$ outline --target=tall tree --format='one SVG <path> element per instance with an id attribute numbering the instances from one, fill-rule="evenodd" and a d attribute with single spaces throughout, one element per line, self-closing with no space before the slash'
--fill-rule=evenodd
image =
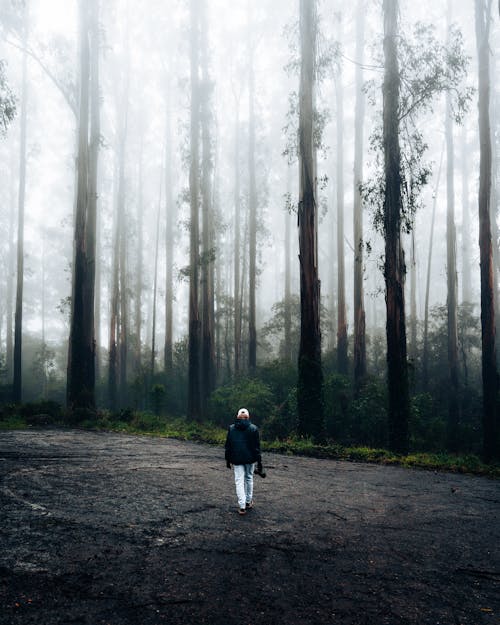
<path id="1" fill-rule="evenodd" d="M 472 290 L 471 273 L 470 254 L 471 250 L 470 221 L 469 190 L 469 176 L 467 152 L 467 132 L 465 123 L 462 128 L 461 147 L 461 169 L 462 191 L 462 238 L 461 242 L 462 258 L 462 302 L 467 303 L 472 303 Z"/>
<path id="2" fill-rule="evenodd" d="M 292 357 L 291 330 L 292 323 L 291 296 L 291 218 L 290 210 L 291 200 L 291 168 L 288 163 L 287 170 L 287 194 L 286 205 L 284 214 L 285 224 L 285 250 L 284 248 L 285 264 L 284 297 L 284 357 L 287 362 L 292 363 Z"/>
<path id="3" fill-rule="evenodd" d="M 363 90 L 363 71 L 365 16 L 366 0 L 358 0 L 356 23 L 356 67 L 355 71 L 356 91 L 355 117 L 354 158 L 354 195 L 353 218 L 354 248 L 354 381 L 355 391 L 357 393 L 366 375 L 366 331 L 364 300 L 363 277 L 363 223 L 362 198 L 360 186 L 363 179 L 363 140 L 365 105 L 365 98 Z"/>
<path id="4" fill-rule="evenodd" d="M 458 349 L 457 304 L 457 298 L 456 239 L 454 200 L 454 150 L 451 93 L 446 91 L 446 112 L 445 129 L 447 160 L 447 291 L 447 329 L 449 380 L 448 398 L 447 446 L 450 451 L 457 451 L 458 443 L 459 405 L 459 372 Z M 447 14 L 448 34 L 451 26 L 451 0 L 448 0 Z"/>
<path id="5" fill-rule="evenodd" d="M 256 332 L 256 256 L 257 204 L 256 169 L 255 164 L 255 100 L 254 51 L 250 24 L 251 16 L 250 8 L 252 3 L 248 2 L 248 53 L 249 57 L 248 80 L 248 113 L 249 117 L 248 142 L 248 182 L 249 238 L 249 328 L 248 361 L 250 373 L 254 373 L 256 368 L 257 337 Z"/>
<path id="6" fill-rule="evenodd" d="M 298 214 L 301 310 L 301 328 L 298 367 L 297 399 L 299 420 L 298 426 L 300 434 L 320 440 L 324 437 L 323 388 L 323 377 L 321 363 L 320 301 L 320 282 L 318 276 L 317 218 L 316 181 L 313 128 L 316 38 L 316 4 L 314 0 L 300 0 L 300 53 L 299 126 L 299 149 L 300 169 Z"/>
<path id="7" fill-rule="evenodd" d="M 14 251 L 15 247 L 14 230 L 15 226 L 15 205 L 16 203 L 14 179 L 15 181 L 13 157 L 11 161 L 10 207 L 9 216 L 9 237 L 8 268 L 6 300 L 6 356 L 7 378 L 7 383 L 11 384 L 13 380 L 13 329 L 12 325 L 13 317 L 13 290 L 15 271 L 14 265 L 15 253 Z"/>
<path id="8" fill-rule="evenodd" d="M 337 232 L 337 328 L 337 369 L 340 374 L 347 375 L 348 371 L 348 354 L 347 321 L 345 290 L 345 262 L 344 239 L 344 190 L 343 169 L 344 165 L 343 154 L 344 150 L 343 131 L 344 124 L 342 70 L 340 63 L 335 79 L 336 87 L 336 120 L 337 144 L 336 149 L 337 157 L 336 178 Z M 341 14 L 337 14 L 338 28 L 338 42 L 341 46 L 342 20 Z"/>
<path id="9" fill-rule="evenodd" d="M 77 186 L 76 202 L 72 299 L 68 361 L 67 400 L 68 405 L 72 410 L 91 409 L 95 406 L 95 338 L 94 315 L 96 232 L 97 180 L 97 165 L 100 135 L 99 111 L 98 62 L 98 27 L 97 4 L 94 0 L 89 3 L 80 3 L 80 83 Z"/>
<path id="10" fill-rule="evenodd" d="M 405 262 L 401 242 L 401 216 L 402 208 L 401 185 L 401 158 L 399 138 L 400 103 L 400 81 L 397 40 L 398 36 L 398 0 L 383 0 L 384 29 L 384 62 L 383 105 L 383 140 L 385 191 L 384 198 L 384 218 L 385 256 L 384 273 L 386 289 L 386 325 L 389 409 L 389 447 L 393 452 L 408 453 L 409 400 L 404 293 Z"/>
<path id="11" fill-rule="evenodd" d="M 239 97 L 236 97 L 235 139 L 235 146 L 234 165 L 235 169 L 234 192 L 234 206 L 235 204 L 234 216 L 234 292 L 233 296 L 234 300 L 234 373 L 236 377 L 240 374 L 241 359 L 241 341 L 242 321 L 240 291 L 240 264 L 241 252 L 240 247 L 241 213 L 240 190 L 240 164 L 239 160 L 240 152 L 240 132 L 239 109 Z"/>
<path id="12" fill-rule="evenodd" d="M 25 2 L 23 13 L 23 32 L 22 37 L 23 43 L 20 127 L 19 179 L 18 196 L 18 219 L 17 242 L 17 280 L 14 331 L 13 378 L 13 402 L 22 402 L 22 369 L 23 297 L 24 275 L 24 223 L 26 176 L 26 150 L 27 116 L 28 83 L 27 78 L 27 56 L 28 6 Z"/>
<path id="13" fill-rule="evenodd" d="M 175 236 L 176 210 L 173 193 L 172 158 L 173 151 L 172 146 L 172 127 L 171 122 L 172 114 L 170 101 L 171 97 L 170 92 L 167 92 L 166 101 L 166 134 L 165 157 L 165 202 L 166 224 L 166 268 L 165 299 L 165 334 L 164 357 L 164 364 L 167 386 L 169 383 L 173 368 L 173 300 L 174 298 L 173 285 L 174 246 Z"/>
<path id="14" fill-rule="evenodd" d="M 208 399 L 215 386 L 215 360 L 213 326 L 213 305 L 214 300 L 213 279 L 213 232 L 212 182 L 213 164 L 211 137 L 211 113 L 210 102 L 211 86 L 208 65 L 208 39 L 206 14 L 207 4 L 204 0 L 200 17 L 201 21 L 200 36 L 202 88 L 200 95 L 200 110 L 202 153 L 201 182 L 202 217 L 202 261 L 201 265 L 202 313 L 201 368 L 201 406 L 202 414 L 206 415 L 208 408 Z"/>
<path id="15" fill-rule="evenodd" d="M 495 317 L 493 283 L 493 263 L 490 216 L 490 209 L 492 174 L 492 153 L 489 112 L 490 94 L 489 59 L 490 52 L 489 39 L 492 0 L 475 0 L 475 22 L 479 72 L 478 77 L 478 96 L 480 155 L 480 172 L 478 201 L 479 207 L 479 230 L 481 302 L 482 352 L 483 410 L 483 453 L 487 461 L 500 457 L 498 414 L 498 402 L 499 380 L 497 368 L 495 337 Z"/>
<path id="16" fill-rule="evenodd" d="M 200 418 L 200 369 L 199 365 L 201 325 L 199 311 L 199 207 L 199 134 L 200 116 L 199 93 L 199 0 L 190 0 L 190 63 L 191 85 L 190 154 L 189 189 L 190 193 L 190 263 L 189 312 L 189 347 L 188 382 L 188 417 L 196 420 Z"/>

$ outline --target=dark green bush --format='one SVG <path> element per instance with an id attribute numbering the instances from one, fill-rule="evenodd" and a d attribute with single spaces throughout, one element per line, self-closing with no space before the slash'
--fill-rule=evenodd
<path id="1" fill-rule="evenodd" d="M 248 409 L 252 420 L 259 425 L 272 414 L 275 405 L 273 395 L 269 386 L 260 380 L 253 378 L 244 378 L 234 383 L 219 387 L 212 394 L 209 401 L 209 415 L 212 421 L 217 424 L 223 426 L 227 426 L 236 416 L 238 409 L 244 407 Z"/>
<path id="2" fill-rule="evenodd" d="M 296 434 L 298 420 L 297 403 L 297 392 L 295 387 L 289 393 L 285 401 L 275 408 L 271 416 L 263 421 L 262 430 L 263 437 L 267 440 L 284 440 Z"/>

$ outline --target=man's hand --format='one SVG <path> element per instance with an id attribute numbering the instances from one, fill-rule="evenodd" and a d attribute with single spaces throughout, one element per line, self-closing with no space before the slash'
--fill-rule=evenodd
<path id="1" fill-rule="evenodd" d="M 231 463 L 228 461 L 226 461 L 226 464 L 227 468 L 231 469 L 232 467 Z"/>

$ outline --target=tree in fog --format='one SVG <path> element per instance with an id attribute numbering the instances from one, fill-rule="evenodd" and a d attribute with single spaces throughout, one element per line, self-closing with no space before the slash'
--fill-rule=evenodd
<path id="1" fill-rule="evenodd" d="M 199 312 L 199 169 L 199 134 L 200 116 L 199 93 L 199 0 L 190 0 L 190 70 L 191 92 L 190 127 L 190 161 L 189 182 L 190 204 L 190 241 L 189 284 L 189 354 L 188 377 L 188 417 L 192 419 L 200 419 L 200 393 L 201 389 L 199 364 L 201 324 Z"/>
<path id="2" fill-rule="evenodd" d="M 23 298 L 24 276 L 24 224 L 26 177 L 26 150 L 27 116 L 28 83 L 27 78 L 27 48 L 28 26 L 28 4 L 26 3 L 23 8 L 22 35 L 22 77 L 20 123 L 20 144 L 19 167 L 17 248 L 17 278 L 14 333 L 13 376 L 13 388 L 12 397 L 14 402 L 21 402 L 22 396 L 22 349 L 23 327 Z"/>
<path id="3" fill-rule="evenodd" d="M 98 60 L 99 42 L 97 8 L 97 0 L 88 3 L 80 2 L 80 88 L 78 146 L 78 168 L 74 244 L 74 254 L 67 385 L 67 403 L 72 410 L 93 408 L 95 404 L 95 338 L 94 313 L 96 236 L 97 165 L 100 136 L 99 109 Z"/>
<path id="4" fill-rule="evenodd" d="M 312 436 L 319 441 L 324 435 L 323 396 L 323 377 L 321 365 L 320 298 L 320 286 L 318 272 L 316 177 L 313 122 L 314 112 L 314 94 L 316 47 L 316 2 L 309 0 L 300 0 L 300 78 L 299 101 L 299 151 L 300 169 L 298 215 L 299 239 L 300 282 L 301 322 L 298 368 L 297 400 L 299 420 L 298 426 L 300 434 Z"/>
<path id="5" fill-rule="evenodd" d="M 400 89 L 400 80 L 397 42 L 398 34 L 398 13 L 399 9 L 397 0 L 384 0 L 383 5 L 384 31 L 384 54 L 385 60 L 383 94 L 383 139 L 385 184 L 384 207 L 385 262 L 384 273 L 386 288 L 386 327 L 389 407 L 389 445 L 391 450 L 406 454 L 408 448 L 409 399 L 404 296 L 404 279 L 405 269 L 401 237 L 401 156 L 399 139 Z"/>
<path id="6" fill-rule="evenodd" d="M 360 187 L 363 179 L 363 138 L 365 107 L 365 98 L 363 90 L 363 58 L 365 23 L 365 13 L 366 5 L 364 0 L 358 0 L 356 16 L 356 68 L 355 72 L 356 86 L 355 121 L 354 154 L 354 195 L 353 218 L 354 248 L 354 385 L 357 393 L 366 375 L 366 349 L 363 275 L 364 271 L 363 256 L 363 215 L 362 196 Z"/>
<path id="7" fill-rule="evenodd" d="M 478 203 L 479 207 L 479 237 L 481 289 L 482 363 L 483 397 L 483 452 L 486 460 L 498 459 L 500 455 L 498 416 L 498 403 L 499 381 L 496 356 L 495 335 L 495 317 L 493 283 L 493 261 L 490 216 L 490 210 L 492 175 L 492 153 L 489 110 L 490 100 L 490 90 L 489 67 L 490 59 L 489 36 L 491 20 L 491 0 L 475 0 L 475 22 L 479 72 L 478 83 L 478 96 L 480 151 L 480 170 Z"/>

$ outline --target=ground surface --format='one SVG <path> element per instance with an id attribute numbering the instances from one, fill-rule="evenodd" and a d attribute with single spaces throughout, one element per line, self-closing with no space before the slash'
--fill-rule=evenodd
<path id="1" fill-rule="evenodd" d="M 0 443 L 0 624 L 176 625 L 294 625 L 298 624 L 385 625 L 476 625 L 500 623 L 500 482 L 487 479 L 360 464 L 271 455 L 264 457 L 268 478 L 255 477 L 255 508 L 242 518 L 237 513 L 232 472 L 225 468 L 222 449 L 191 443 L 114 434 L 56 430 L 1 433 Z"/>

